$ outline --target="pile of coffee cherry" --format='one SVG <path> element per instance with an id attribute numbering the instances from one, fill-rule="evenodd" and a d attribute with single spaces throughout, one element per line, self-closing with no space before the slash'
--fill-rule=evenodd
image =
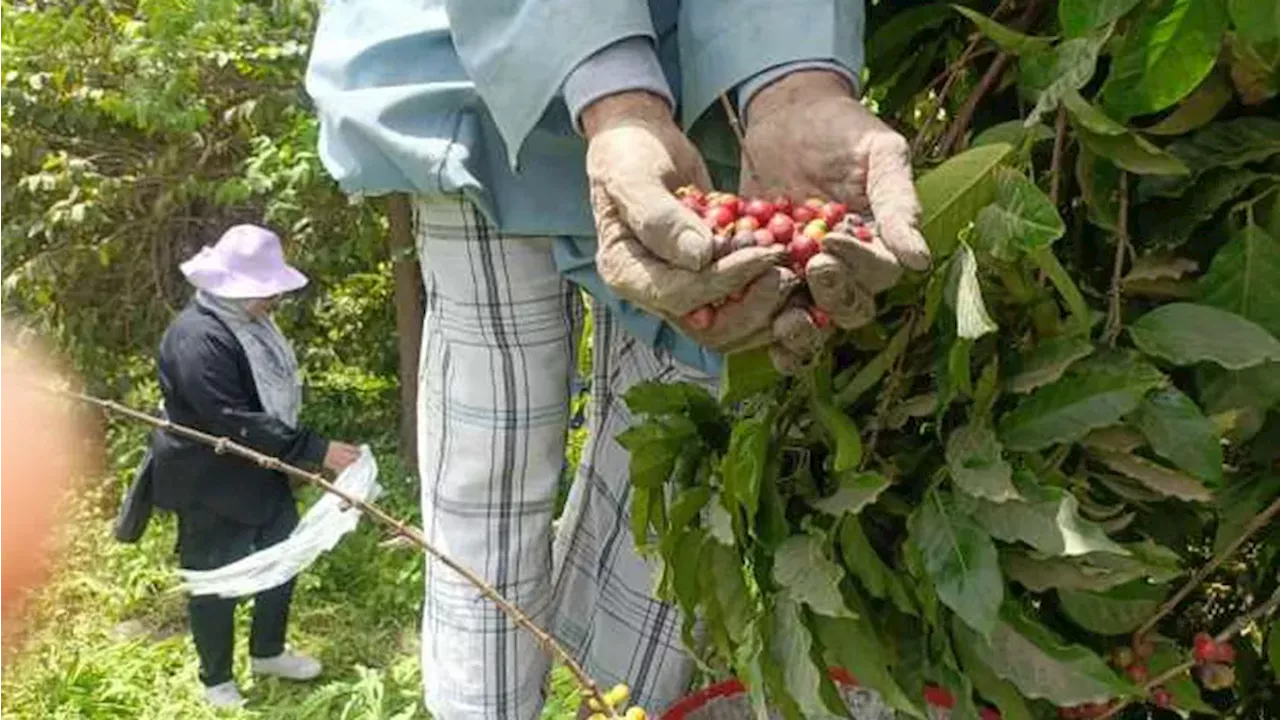
<path id="1" fill-rule="evenodd" d="M 781 244 L 787 248 L 787 266 L 803 279 L 808 261 L 822 250 L 823 240 L 830 231 L 838 230 L 870 244 L 878 232 L 874 221 L 848 209 L 843 203 L 812 198 L 797 204 L 788 196 L 765 198 L 743 198 L 731 193 L 712 191 L 706 192 L 694 186 L 684 186 L 674 192 L 682 203 L 699 214 L 713 231 L 714 259 L 720 259 L 735 251 L 755 246 L 765 247 Z M 706 329 L 714 323 L 716 312 L 724 303 L 742 300 L 742 291 L 737 291 L 720 303 L 697 308 L 684 317 L 685 322 L 695 330 Z M 807 309 L 815 325 L 824 329 L 830 321 L 826 313 L 816 306 Z"/>

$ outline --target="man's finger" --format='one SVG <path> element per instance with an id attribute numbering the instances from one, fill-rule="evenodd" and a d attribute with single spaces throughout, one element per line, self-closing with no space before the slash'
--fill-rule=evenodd
<path id="1" fill-rule="evenodd" d="M 600 244 L 597 253 L 597 269 L 603 281 L 620 297 L 648 310 L 671 317 L 680 317 L 702 306 L 721 301 L 776 265 L 786 253 L 786 248 L 779 246 L 745 248 L 718 260 L 700 273 L 670 266 L 653 255 L 633 237 L 623 236 Z"/>
<path id="2" fill-rule="evenodd" d="M 870 292 L 858 285 L 848 266 L 834 256 L 823 252 L 811 259 L 806 268 L 807 283 L 816 305 L 826 311 L 837 326 L 846 329 L 856 329 L 869 323 L 875 316 L 874 297 Z"/>
<path id="3" fill-rule="evenodd" d="M 864 289 L 875 295 L 894 286 L 900 280 L 902 272 L 898 259 L 877 234 L 863 240 L 842 232 L 833 232 L 824 237 L 823 246 L 824 251 L 844 262 L 856 282 Z"/>
<path id="4" fill-rule="evenodd" d="M 768 328 L 773 317 L 786 302 L 791 294 L 800 285 L 796 274 L 785 268 L 773 266 L 747 287 L 740 301 L 729 301 L 716 310 L 714 321 L 709 328 L 699 331 L 686 328 L 686 332 L 705 345 L 721 350 L 731 347 L 738 347 L 744 339 Z"/>
<path id="5" fill-rule="evenodd" d="M 776 316 L 772 324 L 774 339 L 792 354 L 802 359 L 807 360 L 820 351 L 827 339 L 834 331 L 832 327 L 819 328 L 809 311 L 805 307 L 793 304 Z"/>
<path id="6" fill-rule="evenodd" d="M 640 242 L 658 257 L 676 267 L 695 271 L 704 268 L 713 255 L 712 231 L 698 214 L 683 204 L 663 183 L 659 176 L 638 176 L 633 174 L 612 178 L 607 185 L 608 192 L 618 207 L 621 218 Z"/>
<path id="7" fill-rule="evenodd" d="M 872 140 L 869 150 L 867 178 L 867 192 L 870 204 L 885 243 L 902 264 L 913 270 L 926 270 L 931 261 L 928 247 L 918 229 L 920 206 L 912 180 L 909 146 L 899 134 L 886 132 Z"/>

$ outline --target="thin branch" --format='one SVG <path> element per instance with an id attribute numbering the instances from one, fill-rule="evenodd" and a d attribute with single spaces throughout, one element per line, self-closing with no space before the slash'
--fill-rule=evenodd
<path id="1" fill-rule="evenodd" d="M 726 114 L 728 121 L 738 143 L 743 162 L 743 169 L 754 179 L 758 181 L 759 177 L 755 171 L 754 164 L 746 145 L 745 132 L 733 103 L 729 99 L 727 93 L 722 93 L 719 98 L 721 104 Z"/>
<path id="2" fill-rule="evenodd" d="M 862 464 L 864 468 L 874 454 L 884 419 L 891 405 L 895 402 L 902 379 L 902 367 L 908 353 L 900 352 L 895 358 L 886 378 L 884 386 L 875 411 L 870 422 L 870 435 L 867 441 L 863 455 Z M 908 339 L 914 334 L 917 318 L 916 313 L 912 310 L 905 323 L 903 331 Z"/>
<path id="3" fill-rule="evenodd" d="M 1267 616 L 1280 606 L 1280 588 L 1279 586 L 1269 599 L 1252 610 L 1240 616 L 1214 638 L 1217 643 L 1227 642 L 1246 629 L 1254 622 Z M 1197 664 L 1194 656 L 1149 680 L 1142 687 L 1145 697 L 1154 689 L 1187 672 Z M 1134 701 L 1125 700 L 1115 704 L 1097 719 L 1105 720 L 1116 715 Z"/>
<path id="4" fill-rule="evenodd" d="M 1128 235 L 1129 193 L 1127 172 L 1121 171 L 1119 181 L 1119 214 L 1112 274 L 1108 295 L 1109 300 L 1106 325 L 1103 337 L 1109 345 L 1114 345 L 1120 333 L 1122 322 L 1121 308 L 1123 271 L 1125 259 L 1129 244 Z"/>
<path id="5" fill-rule="evenodd" d="M 927 116 L 923 125 L 917 133 L 911 144 L 911 153 L 913 158 L 919 154 L 940 109 L 944 107 L 951 90 L 961 74 L 961 70 L 977 57 L 976 49 L 983 38 L 982 34 L 975 33 L 968 44 L 957 59 L 951 63 L 940 77 L 945 77 L 945 82 L 937 94 L 936 110 Z"/>
<path id="6" fill-rule="evenodd" d="M 1055 126 L 1055 138 L 1053 148 L 1050 171 L 1050 198 L 1056 208 L 1059 202 L 1062 182 L 1062 168 L 1067 132 L 1067 116 L 1065 107 L 1060 107 L 1058 111 Z"/>
<path id="7" fill-rule="evenodd" d="M 1218 553 L 1207 563 L 1197 570 L 1179 590 L 1159 607 L 1156 612 L 1135 631 L 1135 638 L 1143 636 L 1157 625 L 1160 620 L 1175 609 L 1177 605 L 1199 586 L 1204 579 L 1231 556 L 1256 532 L 1270 523 L 1280 512 L 1280 497 L 1266 508 L 1253 517 L 1242 529 L 1239 535 Z"/>
<path id="8" fill-rule="evenodd" d="M 463 577 L 492 602 L 518 626 L 524 628 L 549 652 L 555 655 L 564 663 L 587 696 L 604 708 L 610 708 L 614 718 L 618 717 L 594 681 L 568 651 L 547 632 L 538 627 L 525 613 L 475 573 L 429 543 L 420 530 L 393 517 L 374 504 L 368 503 L 338 487 L 320 475 L 300 469 L 223 437 L 216 436 L 135 410 L 116 402 L 64 389 L 42 386 L 40 390 L 102 408 L 210 446 L 218 453 L 230 453 L 311 484 L 342 499 L 346 505 L 355 507 L 377 524 L 420 547 Z"/>
<path id="9" fill-rule="evenodd" d="M 1001 51 L 997 55 L 975 89 L 970 93 L 943 137 L 939 145 L 940 153 L 945 156 L 958 150 L 979 106 L 987 94 L 997 85 L 1013 58 L 1009 52 Z M 1025 31 L 1031 27 L 1038 18 L 1043 6 L 1043 0 L 1031 0 L 1022 13 L 1011 25 L 1014 30 Z"/>

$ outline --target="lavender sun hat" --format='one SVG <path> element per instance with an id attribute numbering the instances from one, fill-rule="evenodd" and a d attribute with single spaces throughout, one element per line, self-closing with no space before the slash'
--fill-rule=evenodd
<path id="1" fill-rule="evenodd" d="M 286 263 L 280 239 L 276 234 L 264 228 L 248 224 L 234 226 L 226 231 L 214 246 L 207 246 L 179 267 L 189 282 L 197 288 L 219 297 L 235 299 L 267 298 L 300 289 L 309 282 L 306 276 Z"/>

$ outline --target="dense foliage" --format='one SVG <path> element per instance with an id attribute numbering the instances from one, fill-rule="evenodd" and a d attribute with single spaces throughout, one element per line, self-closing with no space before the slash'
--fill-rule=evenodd
<path id="1" fill-rule="evenodd" d="M 94 390 L 122 397 L 154 373 L 151 355 L 162 330 L 190 293 L 176 266 L 235 222 L 266 223 L 282 235 L 290 258 L 312 276 L 312 283 L 282 316 L 308 375 L 310 414 L 324 429 L 366 438 L 395 428 L 395 356 L 385 222 L 374 205 L 348 202 L 324 172 L 315 151 L 318 122 L 305 100 L 301 77 L 317 8 L 304 0 L 273 2 L 142 0 L 132 2 L 3 3 L 3 312 L 54 339 Z"/>
<path id="2" fill-rule="evenodd" d="M 632 454 L 631 514 L 637 544 L 664 560 L 660 591 L 706 625 L 685 639 L 713 667 L 745 679 L 759 708 L 767 702 L 789 717 L 819 717 L 839 710 L 826 667 L 842 666 L 904 713 L 922 717 L 925 693 L 954 703 L 953 718 L 974 718 L 987 705 L 1009 719 L 1100 716 L 1116 700 L 1132 701 L 1128 714 L 1228 712 L 1237 717 L 1274 717 L 1279 710 L 1280 630 L 1274 616 L 1250 623 L 1235 644 L 1234 688 L 1223 662 L 1148 682 L 1190 658 L 1195 633 L 1216 633 L 1278 591 L 1280 522 L 1264 527 L 1172 613 L 1156 616 L 1163 602 L 1280 496 L 1280 134 L 1275 96 L 1280 86 L 1280 6 L 1270 0 L 1034 0 L 1018 3 L 877 3 L 869 30 L 869 100 L 916 142 L 924 233 L 936 256 L 933 270 L 896 288 L 873 325 L 836 339 L 829 353 L 794 378 L 780 378 L 759 354 L 732 357 L 720 399 L 690 385 L 645 384 L 627 396 L 639 422 L 621 438 Z"/>

